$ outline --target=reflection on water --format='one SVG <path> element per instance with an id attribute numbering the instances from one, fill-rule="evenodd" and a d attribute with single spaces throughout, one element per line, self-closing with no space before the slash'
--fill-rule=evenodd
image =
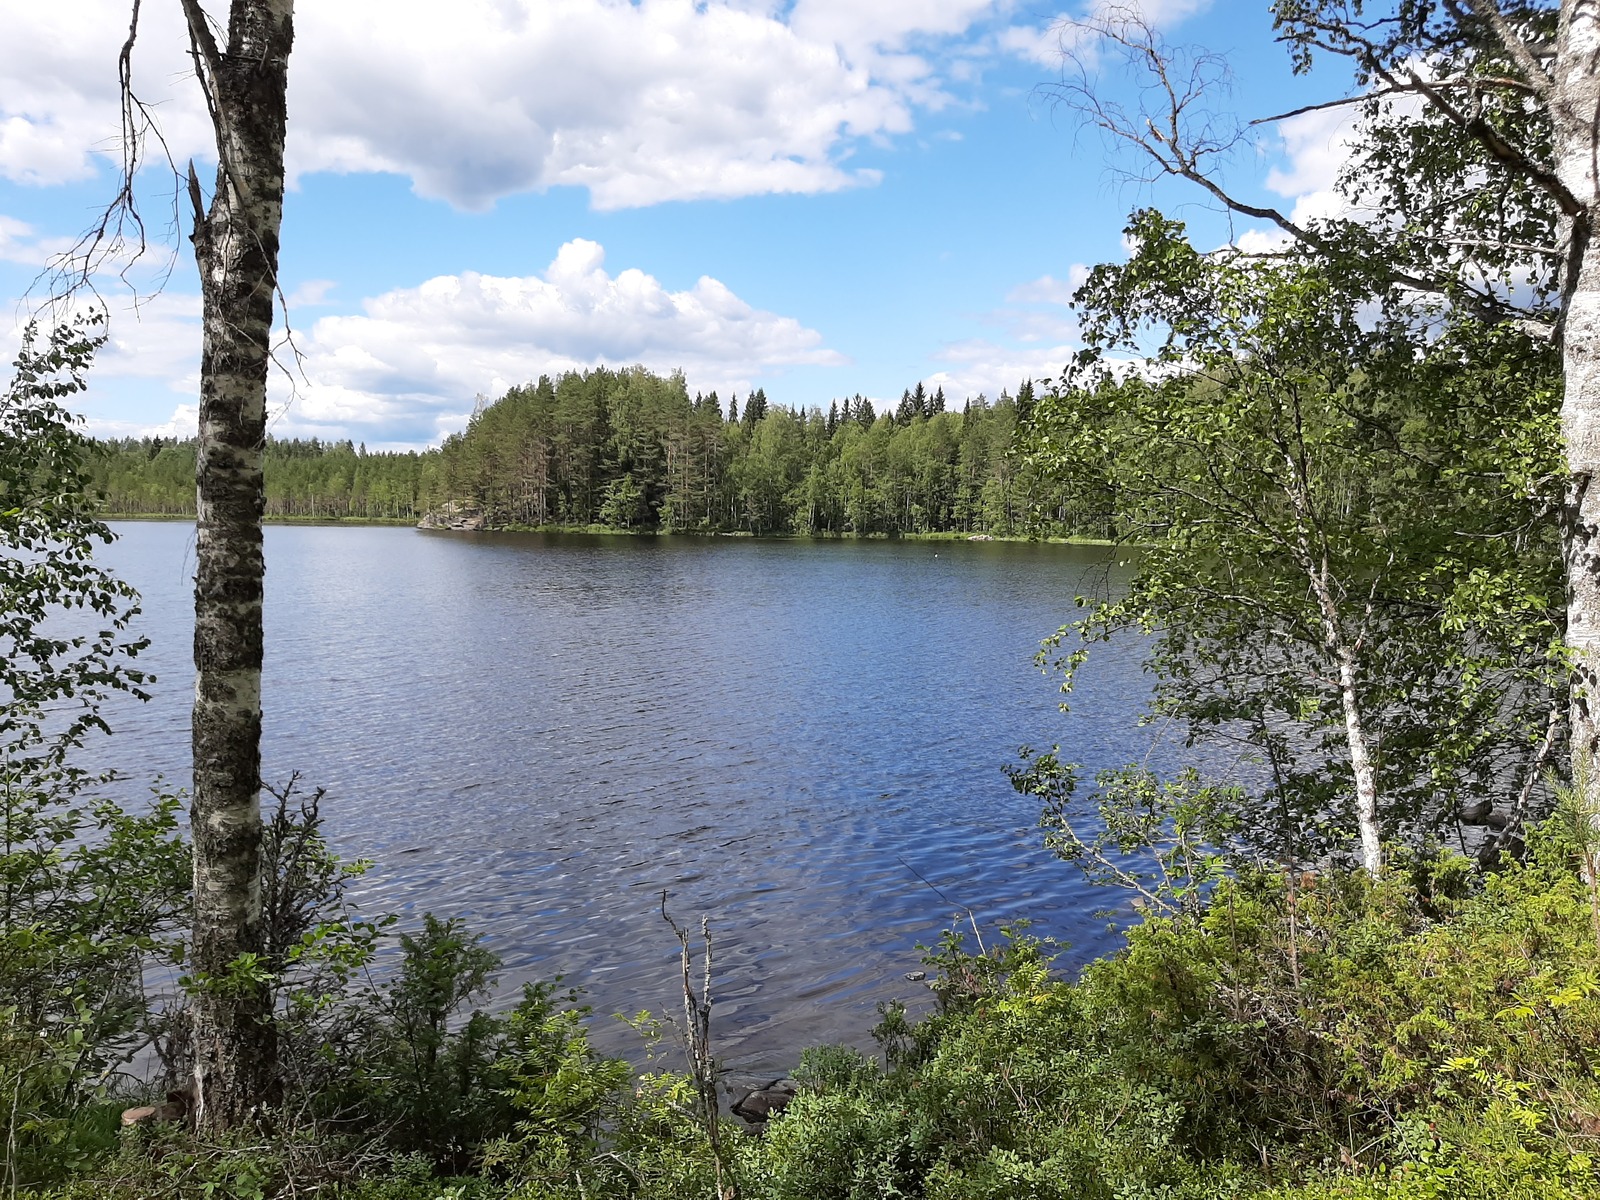
<path id="1" fill-rule="evenodd" d="M 264 773 L 327 788 L 328 831 L 342 853 L 376 860 L 359 896 L 363 909 L 464 916 L 506 960 L 505 983 L 565 972 L 600 1013 L 677 1010 L 676 942 L 658 914 L 663 889 L 680 924 L 709 913 L 718 956 L 715 1027 L 721 1058 L 747 1072 L 786 1067 L 801 1046 L 828 1040 L 864 1042 L 879 1000 L 927 1001 L 903 976 L 963 904 L 987 927 L 1025 914 L 1039 931 L 1071 942 L 1073 961 L 1106 948 L 1108 934 L 1093 913 L 1110 902 L 1039 848 L 1034 808 L 1012 793 L 1000 770 L 1020 744 L 1064 743 L 1064 754 L 1096 768 L 1142 756 L 1146 743 L 1134 722 L 1148 690 L 1132 645 L 1099 649 L 1066 719 L 1057 712 L 1055 685 L 1031 663 L 1040 638 L 1073 616 L 1074 594 L 1105 588 L 1110 568 L 1102 550 L 992 543 L 819 543 L 443 534 L 391 528 L 269 527 Z M 116 707 L 114 760 L 133 776 L 187 780 L 192 527 L 125 522 L 105 560 L 142 591 L 157 683 L 152 703 Z M 602 1028 L 601 1044 L 628 1051 L 632 1034 Z"/>

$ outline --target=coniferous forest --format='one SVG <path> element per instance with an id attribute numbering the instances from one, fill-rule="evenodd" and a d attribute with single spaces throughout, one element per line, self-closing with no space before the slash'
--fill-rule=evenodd
<path id="1" fill-rule="evenodd" d="M 723 402 L 715 392 L 690 396 L 681 374 L 664 377 L 639 367 L 547 376 L 479 406 L 465 430 L 426 452 L 370 452 L 349 442 L 269 438 L 265 456 L 267 518 L 407 520 L 453 505 L 481 512 L 489 528 L 602 527 L 616 530 L 811 535 L 991 534 L 1104 535 L 1104 524 L 1073 504 L 1070 492 L 1051 475 L 1026 466 L 1012 449 L 1018 421 L 1033 405 L 1032 381 L 992 401 L 981 395 L 949 409 L 942 389 L 908 388 L 894 409 L 881 412 L 860 395 L 831 403 L 827 410 L 772 404 L 763 389 Z M 94 477 L 113 515 L 192 515 L 195 443 L 147 438 L 109 442 Z"/>

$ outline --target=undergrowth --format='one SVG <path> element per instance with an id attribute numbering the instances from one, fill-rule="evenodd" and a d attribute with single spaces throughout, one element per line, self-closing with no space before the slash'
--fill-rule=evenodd
<path id="1" fill-rule="evenodd" d="M 1222 1198 L 1265 1200 L 1536 1200 L 1600 1195 L 1600 984 L 1594 893 L 1578 874 L 1570 819 L 1555 818 L 1531 839 L 1528 860 L 1483 877 L 1452 856 L 1398 863 L 1377 883 L 1358 873 L 1238 875 L 1220 882 L 1201 911 L 1145 918 L 1127 931 L 1125 948 L 1068 980 L 1052 970 L 1051 947 L 1016 928 L 987 953 L 970 953 L 954 932 L 928 952 L 939 1008 L 920 1022 L 887 1005 L 876 1033 L 880 1054 L 826 1046 L 802 1054 L 797 1098 L 761 1135 L 731 1135 L 734 1180 L 745 1200 Z M 590 1047 L 586 1012 L 558 987 L 530 988 L 509 1015 L 476 1011 L 497 962 L 457 924 L 430 919 L 404 942 L 405 965 L 391 984 L 351 999 L 363 1010 L 300 1103 L 277 1126 L 207 1143 L 177 1124 L 112 1133 L 105 1103 L 85 1105 L 76 1122 L 51 1126 L 65 1142 L 58 1166 L 21 1193 L 39 1198 L 339 1195 L 364 1200 L 715 1197 L 716 1173 L 686 1075 L 642 1074 Z"/>

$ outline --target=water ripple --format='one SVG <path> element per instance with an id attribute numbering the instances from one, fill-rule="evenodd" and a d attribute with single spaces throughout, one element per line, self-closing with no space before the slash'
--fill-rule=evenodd
<path id="1" fill-rule="evenodd" d="M 999 770 L 1019 745 L 1060 743 L 1091 770 L 1143 756 L 1149 745 L 1133 725 L 1148 688 L 1133 645 L 1102 647 L 1077 692 L 1078 717 L 1061 717 L 1053 684 L 1030 663 L 1039 639 L 1072 617 L 1074 595 L 1100 586 L 1108 572 L 1102 551 L 998 544 L 818 544 L 426 534 L 402 529 L 269 528 L 264 771 L 328 788 L 327 826 L 340 852 L 377 861 L 356 898 L 364 910 L 465 916 L 504 960 L 504 996 L 526 981 L 565 972 L 599 1012 L 678 1011 L 677 944 L 658 912 L 663 888 L 680 924 L 710 915 L 718 960 L 716 1025 L 721 1056 L 739 1071 L 783 1070 L 801 1046 L 825 1040 L 865 1041 L 879 1003 L 897 996 L 926 1007 L 927 988 L 902 978 L 944 928 L 969 908 L 985 928 L 1026 915 L 1040 932 L 1074 943 L 1073 961 L 1107 947 L 1101 896 L 1039 847 L 1034 809 L 1014 795 Z M 106 558 L 143 593 L 157 683 L 153 702 L 115 710 L 115 762 L 136 777 L 187 777 L 190 527 L 127 522 Z M 637 1051 L 632 1032 L 602 1023 L 601 1045 Z"/>

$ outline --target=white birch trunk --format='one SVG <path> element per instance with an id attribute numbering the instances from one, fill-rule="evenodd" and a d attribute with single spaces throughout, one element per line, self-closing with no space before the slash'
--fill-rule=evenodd
<path id="1" fill-rule="evenodd" d="M 1357 690 L 1357 666 L 1354 654 L 1342 645 L 1339 649 L 1339 673 L 1341 702 L 1344 713 L 1348 754 L 1352 768 L 1355 787 L 1355 810 L 1362 851 L 1362 863 L 1367 872 L 1375 878 L 1382 872 L 1383 858 L 1377 804 L 1377 783 Z"/>
<path id="2" fill-rule="evenodd" d="M 201 978 L 224 978 L 239 958 L 262 950 L 260 769 L 263 561 L 261 532 L 266 396 L 282 208 L 287 62 L 292 39 L 293 0 L 232 0 L 227 43 L 209 85 L 218 117 L 219 169 L 210 212 L 197 217 L 193 240 L 205 304 L 197 465 L 197 522 L 194 656 L 197 674 L 192 724 L 194 876 L 193 968 Z M 233 1125 L 273 1098 L 276 1062 L 270 991 L 262 982 L 227 989 L 203 988 L 196 999 L 193 1023 L 198 1120 L 215 1128 Z"/>
<path id="3" fill-rule="evenodd" d="M 1568 474 L 1563 530 L 1567 593 L 1567 642 L 1571 659 L 1570 729 L 1573 780 L 1582 813 L 1600 830 L 1600 630 L 1600 490 L 1593 486 L 1600 463 L 1600 259 L 1593 251 L 1593 223 L 1597 199 L 1596 155 L 1600 148 L 1600 9 L 1600 0 L 1565 0 L 1560 11 L 1551 108 L 1557 175 L 1583 209 L 1563 219 L 1567 257 L 1563 282 L 1561 336 L 1564 376 L 1561 424 Z"/>
<path id="4" fill-rule="evenodd" d="M 1293 481 L 1284 492 L 1296 514 L 1298 556 L 1318 608 L 1325 649 L 1337 672 L 1339 696 L 1344 717 L 1346 743 L 1355 793 L 1354 809 L 1364 869 L 1375 879 L 1382 871 L 1383 858 L 1376 775 L 1359 695 L 1361 635 L 1352 640 L 1341 618 L 1326 547 L 1313 550 L 1316 524 L 1312 516 L 1311 487 L 1306 470 L 1294 454 L 1284 450 L 1285 476 Z"/>
<path id="5" fill-rule="evenodd" d="M 1344 718 L 1347 751 L 1355 789 L 1354 808 L 1364 869 L 1375 878 L 1381 873 L 1383 861 L 1376 775 L 1359 695 L 1359 654 L 1343 629 L 1326 568 L 1317 569 L 1308 562 L 1308 577 L 1321 614 L 1325 647 L 1337 670 L 1339 695 Z"/>

